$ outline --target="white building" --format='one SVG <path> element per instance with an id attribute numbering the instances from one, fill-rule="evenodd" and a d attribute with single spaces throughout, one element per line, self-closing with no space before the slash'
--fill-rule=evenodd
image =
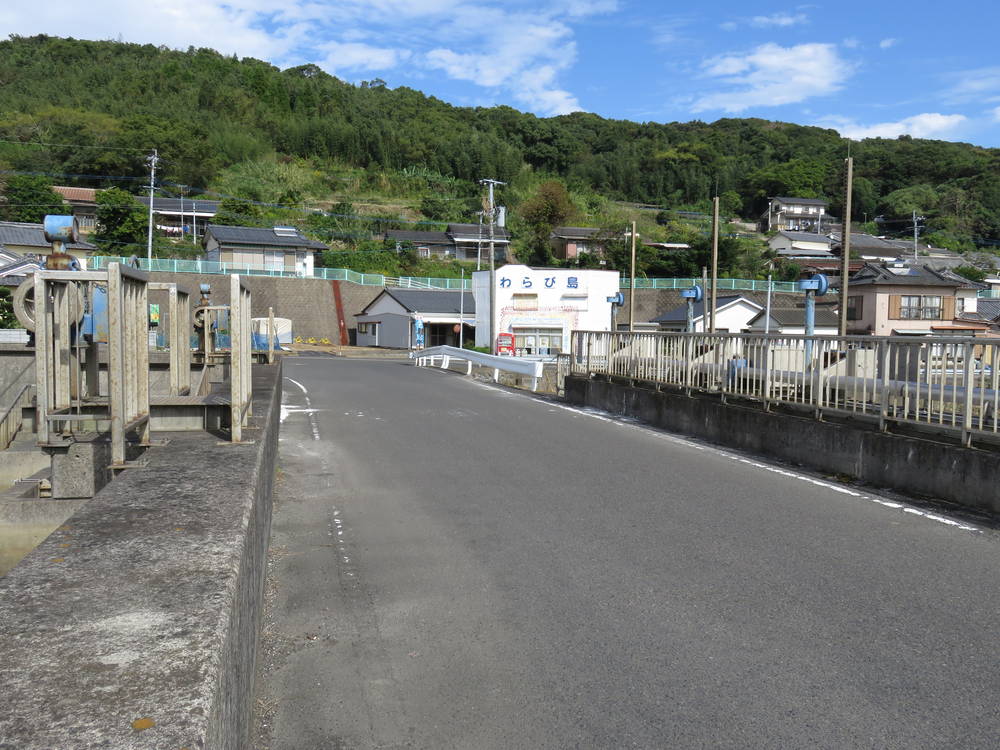
<path id="1" fill-rule="evenodd" d="M 496 270 L 494 333 L 513 333 L 516 355 L 548 355 L 569 351 L 571 330 L 611 331 L 612 299 L 620 292 L 619 274 L 615 271 L 533 268 L 523 265 L 511 264 Z M 490 288 L 488 270 L 473 273 L 473 290 L 476 306 L 476 346 L 490 347 Z"/>
<path id="2" fill-rule="evenodd" d="M 745 331 L 751 320 L 765 308 L 742 295 L 731 295 L 717 297 L 715 328 L 717 333 L 739 333 Z M 686 330 L 687 318 L 687 302 L 653 318 L 651 322 L 659 325 L 660 330 L 682 332 Z M 709 326 L 706 317 L 707 306 L 706 301 L 694 302 L 694 332 L 705 332 Z"/>

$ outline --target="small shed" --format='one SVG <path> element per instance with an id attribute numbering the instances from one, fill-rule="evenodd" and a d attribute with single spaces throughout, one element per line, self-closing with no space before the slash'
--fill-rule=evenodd
<path id="1" fill-rule="evenodd" d="M 386 289 L 355 316 L 357 324 L 357 346 L 366 346 L 403 349 L 422 348 L 441 345 L 458 346 L 461 331 L 466 342 L 474 340 L 476 306 L 473 294 L 469 292 L 440 290 Z"/>

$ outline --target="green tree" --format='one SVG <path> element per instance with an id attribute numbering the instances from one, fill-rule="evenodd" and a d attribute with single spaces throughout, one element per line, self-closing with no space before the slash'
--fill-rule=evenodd
<path id="1" fill-rule="evenodd" d="M 234 198 L 224 198 L 219 205 L 213 223 L 221 225 L 232 226 L 258 227 L 267 225 L 262 207 L 249 200 Z"/>
<path id="2" fill-rule="evenodd" d="M 563 183 L 553 180 L 549 180 L 540 184 L 534 194 L 519 206 L 518 213 L 529 234 L 526 245 L 528 257 L 526 259 L 529 264 L 547 266 L 553 264 L 554 260 L 551 249 L 550 236 L 553 228 L 564 223 L 576 214 L 576 209 Z"/>
<path id="3" fill-rule="evenodd" d="M 952 269 L 953 272 L 965 278 L 975 282 L 982 282 L 986 277 L 986 272 L 978 267 L 967 264 L 965 265 L 958 266 Z"/>
<path id="4" fill-rule="evenodd" d="M 20 328 L 20 324 L 15 317 L 13 306 L 13 300 L 11 290 L 6 287 L 0 287 L 0 329 Z"/>
<path id="5" fill-rule="evenodd" d="M 742 199 L 736 190 L 726 190 L 720 197 L 720 215 L 723 217 L 738 217 L 742 209 Z"/>
<path id="6" fill-rule="evenodd" d="M 109 188 L 98 192 L 96 198 L 97 230 L 94 236 L 95 241 L 104 252 L 112 255 L 123 256 L 139 252 L 145 246 L 148 229 L 148 216 L 132 194 L 117 188 Z"/>
<path id="7" fill-rule="evenodd" d="M 62 197 L 53 190 L 50 183 L 45 178 L 34 176 L 12 175 L 7 177 L 0 205 L 0 213 L 4 220 L 35 223 L 41 223 L 46 214 L 63 214 L 67 211 Z"/>

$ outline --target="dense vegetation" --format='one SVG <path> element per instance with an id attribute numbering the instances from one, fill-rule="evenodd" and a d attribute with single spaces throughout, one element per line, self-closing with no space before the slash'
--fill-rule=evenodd
<path id="1" fill-rule="evenodd" d="M 706 210 L 711 194 L 720 194 L 724 212 L 754 218 L 765 208 L 767 196 L 827 197 L 833 214 L 840 214 L 846 142 L 835 131 L 753 119 L 661 124 L 608 120 L 586 112 L 544 119 L 506 107 L 459 108 L 404 87 L 392 89 L 379 80 L 353 87 L 310 64 L 282 71 L 260 60 L 230 58 L 208 49 L 171 50 L 147 45 L 82 41 L 41 36 L 0 41 L 0 171 L 41 174 L 56 183 L 119 187 L 135 193 L 147 178 L 146 154 L 155 146 L 162 158 L 160 174 L 168 196 L 209 191 L 232 197 L 226 207 L 228 220 L 249 223 L 295 219 L 322 239 L 341 239 L 343 248 L 368 247 L 373 230 L 420 221 L 472 221 L 481 204 L 477 179 L 491 177 L 510 183 L 499 198 L 512 209 L 511 223 L 525 259 L 546 260 L 539 240 L 551 220 L 621 227 L 628 216 L 614 201 L 632 201 L 672 209 Z M 883 232 L 906 234 L 912 210 L 924 217 L 924 233 L 936 244 L 966 251 L 1000 236 L 1000 150 L 902 137 L 896 140 L 870 139 L 851 145 L 855 163 L 854 219 L 884 217 Z M 642 229 L 648 237 L 698 240 L 704 230 L 669 214 L 657 224 L 651 214 Z M 554 179 L 566 189 L 567 203 L 547 214 L 543 186 Z M 761 263 L 736 252 L 730 270 Z M 323 208 L 330 216 L 310 216 L 304 208 Z M 69 145 L 27 146 L 27 142 Z"/>

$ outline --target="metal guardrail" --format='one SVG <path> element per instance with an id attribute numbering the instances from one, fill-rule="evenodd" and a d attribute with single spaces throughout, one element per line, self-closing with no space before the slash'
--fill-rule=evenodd
<path id="1" fill-rule="evenodd" d="M 368 286 L 445 290 L 472 289 L 472 279 L 421 277 L 404 276 L 395 277 L 378 274 L 363 274 L 348 269 L 314 268 L 310 275 L 304 275 L 296 271 L 259 264 L 226 263 L 196 260 L 166 259 L 147 259 L 139 258 L 139 267 L 145 270 L 178 273 L 220 274 L 225 275 L 236 273 L 243 275 L 289 278 L 308 278 L 343 281 Z M 702 282 L 697 278 L 636 278 L 635 283 L 637 289 L 685 289 Z M 765 280 L 743 279 L 718 279 L 718 289 L 729 291 L 767 291 L 769 283 Z M 106 267 L 110 262 L 127 263 L 129 259 L 104 256 L 93 256 L 88 261 L 94 269 Z M 794 282 L 772 281 L 772 291 L 787 293 L 801 293 Z M 622 289 L 630 289 L 630 278 L 622 277 L 619 284 Z"/>
<path id="2" fill-rule="evenodd" d="M 543 376 L 544 362 L 540 360 L 529 360 L 507 356 L 498 356 L 450 346 L 437 346 L 409 353 L 410 358 L 416 360 L 416 366 L 434 366 L 436 360 L 441 359 L 441 369 L 447 369 L 452 359 L 468 362 L 467 375 L 471 375 L 472 364 L 476 364 L 494 369 L 494 381 L 499 380 L 499 371 L 511 372 L 532 377 L 532 391 L 537 390 L 538 380 Z"/>
<path id="3" fill-rule="evenodd" d="M 35 386 L 31 384 L 26 384 L 21 387 L 11 405 L 0 415 L 0 451 L 5 450 L 10 446 L 22 426 L 22 409 L 31 405 L 32 390 Z"/>
<path id="4" fill-rule="evenodd" d="M 818 419 L 826 414 L 872 418 L 883 431 L 892 423 L 919 425 L 957 436 L 968 446 L 975 436 L 995 438 L 1000 432 L 1000 340 L 924 336 L 920 337 L 820 336 L 784 335 L 572 332 L 571 370 L 573 374 L 615 376 L 692 390 L 760 401 L 766 409 L 775 403 L 808 408 Z"/>

